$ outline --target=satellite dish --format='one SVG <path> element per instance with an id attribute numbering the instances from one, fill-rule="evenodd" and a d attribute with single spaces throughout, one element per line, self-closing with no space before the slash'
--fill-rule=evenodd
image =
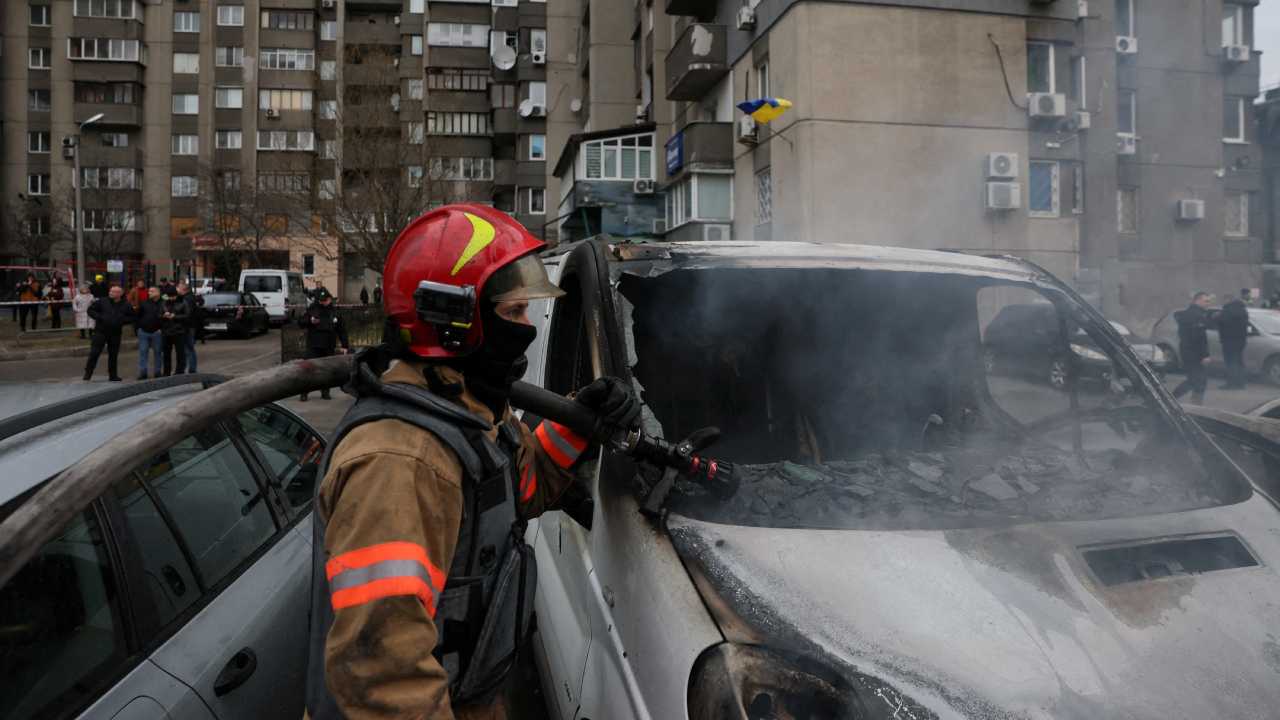
<path id="1" fill-rule="evenodd" d="M 520 116 L 526 118 L 532 116 L 534 105 L 533 99 L 527 98 L 520 103 L 518 107 L 518 112 Z"/>
<path id="2" fill-rule="evenodd" d="M 509 70 L 515 66 L 517 58 L 516 51 L 508 45 L 503 44 L 496 47 L 491 56 L 494 65 L 500 70 Z"/>
<path id="3" fill-rule="evenodd" d="M 571 112 L 576 113 L 581 112 L 583 105 L 581 98 L 573 98 L 570 104 L 570 108 Z"/>

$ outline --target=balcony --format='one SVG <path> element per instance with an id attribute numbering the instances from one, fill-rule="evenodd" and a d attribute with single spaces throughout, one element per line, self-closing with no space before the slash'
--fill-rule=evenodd
<path id="1" fill-rule="evenodd" d="M 516 185 L 516 161 L 513 159 L 498 159 L 494 161 L 494 184 L 501 186 L 512 186 Z"/>
<path id="2" fill-rule="evenodd" d="M 516 134 L 518 129 L 518 116 L 515 108 L 495 108 L 493 114 L 492 131 L 494 135 L 509 135 Z"/>
<path id="3" fill-rule="evenodd" d="M 399 86 L 399 68 L 391 63 L 367 63 L 365 64 L 345 64 L 342 71 L 343 75 L 343 83 L 348 86 L 366 85 L 373 86 Z"/>
<path id="4" fill-rule="evenodd" d="M 685 29 L 666 56 L 667 99 L 685 101 L 698 100 L 729 72 L 726 44 L 726 27 L 721 25 L 691 24 Z"/>
<path id="5" fill-rule="evenodd" d="M 107 103 L 89 103 L 75 102 L 74 107 L 74 117 L 87 119 L 99 113 L 103 113 L 103 118 L 95 124 L 99 126 L 115 126 L 140 127 L 143 123 L 143 114 L 141 105 L 134 105 Z"/>
<path id="6" fill-rule="evenodd" d="M 666 163 L 668 175 L 674 178 L 685 170 L 694 171 L 702 169 L 724 169 L 733 167 L 734 151 L 734 123 L 722 122 L 695 122 L 687 125 L 671 137 L 666 144 Z"/>
<path id="7" fill-rule="evenodd" d="M 401 46 L 401 34 L 399 26 L 391 23 L 373 23 L 356 20 L 350 20 L 344 24 L 344 40 L 347 45 L 391 45 L 397 47 Z"/>
<path id="8" fill-rule="evenodd" d="M 665 11 L 668 15 L 679 16 L 689 16 L 701 19 L 709 19 L 715 16 L 716 10 L 716 0 L 666 0 Z"/>
<path id="9" fill-rule="evenodd" d="M 402 7 L 402 0 L 346 0 L 346 7 L 348 11 L 357 9 L 376 10 L 383 10 L 398 13 Z"/>

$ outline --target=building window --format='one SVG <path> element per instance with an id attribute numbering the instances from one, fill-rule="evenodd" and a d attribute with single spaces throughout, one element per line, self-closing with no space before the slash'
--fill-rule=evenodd
<path id="1" fill-rule="evenodd" d="M 312 91 L 308 90 L 263 89 L 259 91 L 259 109 L 290 110 L 312 110 Z"/>
<path id="2" fill-rule="evenodd" d="M 1037 93 L 1055 93 L 1054 52 L 1054 47 L 1051 43 L 1037 42 L 1027 43 L 1027 57 L 1028 61 L 1027 76 L 1027 84 L 1028 92 Z"/>
<path id="3" fill-rule="evenodd" d="M 667 194 L 666 211 L 668 227 L 672 228 L 691 221 L 727 221 L 732 219 L 732 175 L 691 174 L 687 176 L 669 189 Z M 757 177 L 757 190 L 759 187 L 759 177 Z"/>
<path id="4" fill-rule="evenodd" d="M 1088 108 L 1087 95 L 1087 59 L 1083 54 L 1072 59 L 1071 66 L 1071 74 L 1070 99 L 1081 109 Z"/>
<path id="5" fill-rule="evenodd" d="M 543 80 L 542 81 L 529 82 L 526 87 L 526 99 L 530 100 L 534 106 L 545 108 L 546 104 L 546 84 Z"/>
<path id="6" fill-rule="evenodd" d="M 140 101 L 141 93 L 141 87 L 131 83 L 101 83 L 75 82 L 73 91 L 75 102 L 101 104 L 136 104 Z"/>
<path id="7" fill-rule="evenodd" d="M 431 178 L 438 180 L 459 181 L 491 181 L 493 177 L 493 159 L 489 157 L 455 157 L 451 158 L 433 158 L 430 163 Z"/>
<path id="8" fill-rule="evenodd" d="M 263 69 L 282 70 L 300 70 L 307 71 L 314 70 L 315 50 L 282 48 L 263 48 L 260 53 L 260 62 L 259 67 Z"/>
<path id="9" fill-rule="evenodd" d="M 217 8 L 217 25 L 222 26 L 242 27 L 244 24 L 244 7 L 240 5 L 222 5 Z"/>
<path id="10" fill-rule="evenodd" d="M 407 139 L 410 144 L 423 144 L 424 140 L 424 124 L 420 122 L 409 122 L 407 125 Z"/>
<path id="11" fill-rule="evenodd" d="M 1115 0 L 1115 14 L 1116 34 L 1119 36 L 1136 36 L 1134 20 L 1134 15 L 1133 0 Z"/>
<path id="12" fill-rule="evenodd" d="M 584 177 L 588 179 L 619 180 L 654 179 L 653 154 L 653 134 L 642 134 L 623 137 L 592 141 L 583 143 L 581 147 L 582 166 L 581 171 Z"/>
<path id="13" fill-rule="evenodd" d="M 120 61 L 135 62 L 139 59 L 139 52 L 140 44 L 138 40 L 129 40 L 114 38 L 73 38 L 68 38 L 68 58 L 78 60 Z"/>
<path id="14" fill-rule="evenodd" d="M 322 159 L 333 160 L 337 159 L 337 146 L 338 144 L 336 140 L 320 140 L 320 155 Z"/>
<path id="15" fill-rule="evenodd" d="M 194 115 L 199 113 L 199 98 L 197 94 L 174 94 L 172 97 L 172 113 L 182 115 Z"/>
<path id="16" fill-rule="evenodd" d="M 1249 197 L 1247 192 L 1227 192 L 1225 196 L 1225 227 L 1224 232 L 1226 236 L 1235 237 L 1247 237 L 1249 233 Z"/>
<path id="17" fill-rule="evenodd" d="M 142 14 L 139 9 L 136 0 L 75 0 L 73 7 L 73 16 L 78 17 L 91 17 L 115 19 L 142 19 Z"/>
<path id="18" fill-rule="evenodd" d="M 337 34 L 336 29 L 337 25 L 336 21 L 322 21 L 320 28 L 320 40 L 325 41 L 335 41 Z"/>
<path id="19" fill-rule="evenodd" d="M 277 130 L 265 131 L 259 130 L 257 140 L 257 150 L 297 151 L 314 151 L 314 132 L 309 130 Z"/>
<path id="20" fill-rule="evenodd" d="M 171 136 L 171 153 L 174 155 L 191 155 L 193 156 L 198 154 L 198 135 L 190 134 L 175 134 Z"/>
<path id="21" fill-rule="evenodd" d="M 1245 116 L 1245 110 L 1246 102 L 1244 98 L 1225 98 L 1224 109 L 1224 141 L 1232 143 L 1246 143 L 1245 130 L 1246 123 Z"/>
<path id="22" fill-rule="evenodd" d="M 104 147 L 127 147 L 129 143 L 128 133 L 120 132 L 101 133 L 101 142 Z"/>
<path id="23" fill-rule="evenodd" d="M 278 193 L 295 193 L 310 192 L 310 174 L 276 173 L 259 173 L 257 179 L 257 186 L 260 191 Z"/>
<path id="24" fill-rule="evenodd" d="M 409 100 L 422 100 L 424 96 L 424 81 L 420 78 L 407 80 L 407 95 Z"/>
<path id="25" fill-rule="evenodd" d="M 243 46 L 218 46 L 215 51 L 215 65 L 219 67 L 241 67 L 243 64 Z"/>
<path id="26" fill-rule="evenodd" d="M 431 46 L 454 47 L 486 47 L 489 39 L 489 26 L 480 24 L 448 23 L 430 22 L 428 26 L 427 41 Z"/>
<path id="27" fill-rule="evenodd" d="M 518 0 L 492 0 L 492 5 L 500 7 L 517 7 L 518 3 Z"/>
<path id="28" fill-rule="evenodd" d="M 518 191 L 519 206 L 516 211 L 524 213 L 539 215 L 545 214 L 546 210 L 545 203 L 545 188 L 521 188 Z"/>
<path id="29" fill-rule="evenodd" d="M 410 0 L 409 11 L 412 14 L 423 14 L 425 11 L 425 0 Z"/>
<path id="30" fill-rule="evenodd" d="M 331 120 L 336 119 L 337 111 L 337 104 L 336 100 L 325 100 L 320 102 L 319 109 L 319 117 L 322 119 Z"/>
<path id="31" fill-rule="evenodd" d="M 428 68 L 427 85 L 432 90 L 485 91 L 489 88 L 489 74 L 487 70 L 436 68 Z M 421 83 L 421 79 L 415 82 Z"/>
<path id="32" fill-rule="evenodd" d="M 92 167 L 81 169 L 82 188 L 91 189 L 131 190 L 139 189 L 141 184 L 140 171 L 133 168 L 107 168 Z"/>
<path id="33" fill-rule="evenodd" d="M 137 212 L 130 210 L 84 209 L 82 213 L 83 230 L 88 231 L 133 231 L 137 229 Z M 71 215 L 73 229 L 75 225 L 74 212 Z"/>
<path id="34" fill-rule="evenodd" d="M 319 66 L 320 76 L 321 80 L 336 80 L 336 61 L 332 60 L 322 60 Z"/>
<path id="35" fill-rule="evenodd" d="M 49 5 L 33 5 L 29 5 L 29 25 L 39 27 L 46 27 L 50 26 L 51 9 Z"/>
<path id="36" fill-rule="evenodd" d="M 1085 169 L 1082 163 L 1071 163 L 1072 179 L 1072 213 L 1079 215 L 1085 213 Z"/>
<path id="37" fill-rule="evenodd" d="M 1117 124 L 1118 132 L 1122 134 L 1136 134 L 1136 91 L 1130 90 L 1120 90 L 1118 94 Z"/>
<path id="38" fill-rule="evenodd" d="M 759 98 L 771 97 L 771 89 L 769 64 L 766 60 L 756 67 L 757 81 L 757 90 Z"/>
<path id="39" fill-rule="evenodd" d="M 242 148 L 242 130 L 217 130 L 215 133 L 215 148 L 222 150 L 233 150 Z"/>
<path id="40" fill-rule="evenodd" d="M 534 28 L 529 30 L 530 48 L 530 53 L 540 53 L 545 54 L 547 51 L 547 30 Z"/>
<path id="41" fill-rule="evenodd" d="M 314 26 L 314 14 L 309 12 L 269 11 L 265 10 L 261 12 L 261 27 L 265 29 L 282 30 L 312 30 Z"/>
<path id="42" fill-rule="evenodd" d="M 1030 166 L 1029 199 L 1029 216 L 1055 218 L 1060 214 L 1059 194 L 1060 168 L 1058 162 L 1046 161 L 1031 161 Z"/>
<path id="43" fill-rule="evenodd" d="M 38 112 L 49 112 L 51 103 L 50 90 L 46 89 L 33 89 L 28 91 L 28 107 L 29 111 Z"/>
<path id="44" fill-rule="evenodd" d="M 199 57 L 198 53 L 174 53 L 172 57 L 173 63 L 173 72 L 176 74 L 198 74 L 199 70 Z"/>
<path id="45" fill-rule="evenodd" d="M 302 256 L 303 264 L 303 275 L 315 275 L 315 256 L 312 254 L 305 254 Z"/>
<path id="46" fill-rule="evenodd" d="M 1222 30 L 1222 45 L 1245 45 L 1245 8 L 1241 5 L 1226 2 L 1223 7 Z"/>
<path id="47" fill-rule="evenodd" d="M 243 107 L 243 88 L 237 87 L 215 87 L 215 106 L 219 108 L 226 108 L 237 109 Z"/>
<path id="48" fill-rule="evenodd" d="M 51 61 L 51 48 L 29 48 L 29 63 L 28 67 L 31 69 L 49 69 Z"/>
<path id="49" fill-rule="evenodd" d="M 320 199 L 325 200 L 333 200 L 336 195 L 336 180 L 332 177 L 318 180 L 317 192 Z"/>
<path id="50" fill-rule="evenodd" d="M 420 35 L 410 35 L 410 54 L 414 56 L 421 56 L 423 53 L 423 37 Z"/>
<path id="51" fill-rule="evenodd" d="M 50 152 L 50 131 L 33 131 L 28 133 L 28 152 L 36 154 L 45 154 Z"/>
<path id="52" fill-rule="evenodd" d="M 422 166 L 409 166 L 406 168 L 407 176 L 407 182 L 410 187 L 417 188 L 421 187 L 424 174 L 424 170 Z"/>
<path id="53" fill-rule="evenodd" d="M 489 113 L 469 112 L 447 112 L 427 111 L 427 132 L 434 135 L 489 135 Z"/>
<path id="54" fill-rule="evenodd" d="M 546 160 L 545 148 L 546 136 L 543 134 L 534 134 L 529 136 L 529 151 L 528 160 Z"/>
<path id="55" fill-rule="evenodd" d="M 772 223 L 772 185 L 771 168 L 766 168 L 755 175 L 756 198 L 756 214 L 755 219 L 757 225 Z"/>
<path id="56" fill-rule="evenodd" d="M 1119 188 L 1117 192 L 1117 206 L 1118 232 L 1126 234 L 1136 234 L 1138 230 L 1138 188 Z"/>
<path id="57" fill-rule="evenodd" d="M 511 108 L 515 106 L 516 87 L 511 84 L 494 83 L 490 85 L 490 97 L 491 107 L 496 108 Z"/>
<path id="58" fill-rule="evenodd" d="M 197 12 L 180 12 L 174 11 L 174 33 L 200 33 L 200 14 Z"/>
<path id="59" fill-rule="evenodd" d="M 29 174 L 27 177 L 27 193 L 30 195 L 48 195 L 50 191 L 50 178 L 49 174 Z"/>
<path id="60" fill-rule="evenodd" d="M 173 176 L 171 179 L 171 193 L 172 197 L 196 197 L 198 193 L 198 181 L 196 177 L 192 176 Z"/>
<path id="61" fill-rule="evenodd" d="M 216 171 L 215 178 L 219 183 L 224 191 L 231 192 L 239 191 L 241 187 L 242 174 L 240 170 L 221 169 Z"/>
<path id="62" fill-rule="evenodd" d="M 498 31 L 491 31 L 490 36 L 490 49 L 491 53 L 504 45 L 511 48 L 518 53 L 519 44 L 518 39 L 518 35 L 516 32 Z"/>

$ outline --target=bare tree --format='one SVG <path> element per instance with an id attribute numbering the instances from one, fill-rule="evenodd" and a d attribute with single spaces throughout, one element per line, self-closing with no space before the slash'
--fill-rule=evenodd
<path id="1" fill-rule="evenodd" d="M 243 178 L 238 168 L 202 166 L 199 177 L 201 226 L 205 243 L 212 244 L 217 266 L 228 271 L 239 268 L 246 260 L 250 266 L 261 266 L 264 251 L 282 249 L 281 242 L 291 235 L 291 228 L 308 227 L 311 223 L 311 195 L 310 182 L 312 167 L 308 159 L 300 157 L 292 162 L 277 163 L 270 174 L 260 171 L 257 183 Z"/>
<path id="2" fill-rule="evenodd" d="M 71 236 L 66 213 L 53 202 L 51 198 L 24 197 L 7 202 L 4 214 L 5 235 L 26 261 L 35 265 L 48 265 L 52 260 L 52 250 L 57 243 Z"/>

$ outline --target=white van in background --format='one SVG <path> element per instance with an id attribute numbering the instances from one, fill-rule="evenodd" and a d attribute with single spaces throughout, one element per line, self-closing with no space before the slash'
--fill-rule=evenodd
<path id="1" fill-rule="evenodd" d="M 305 309 L 307 302 L 301 273 L 275 269 L 247 269 L 240 272 L 239 291 L 252 293 L 266 309 L 273 324 L 282 324 L 291 320 L 301 314 Z"/>

